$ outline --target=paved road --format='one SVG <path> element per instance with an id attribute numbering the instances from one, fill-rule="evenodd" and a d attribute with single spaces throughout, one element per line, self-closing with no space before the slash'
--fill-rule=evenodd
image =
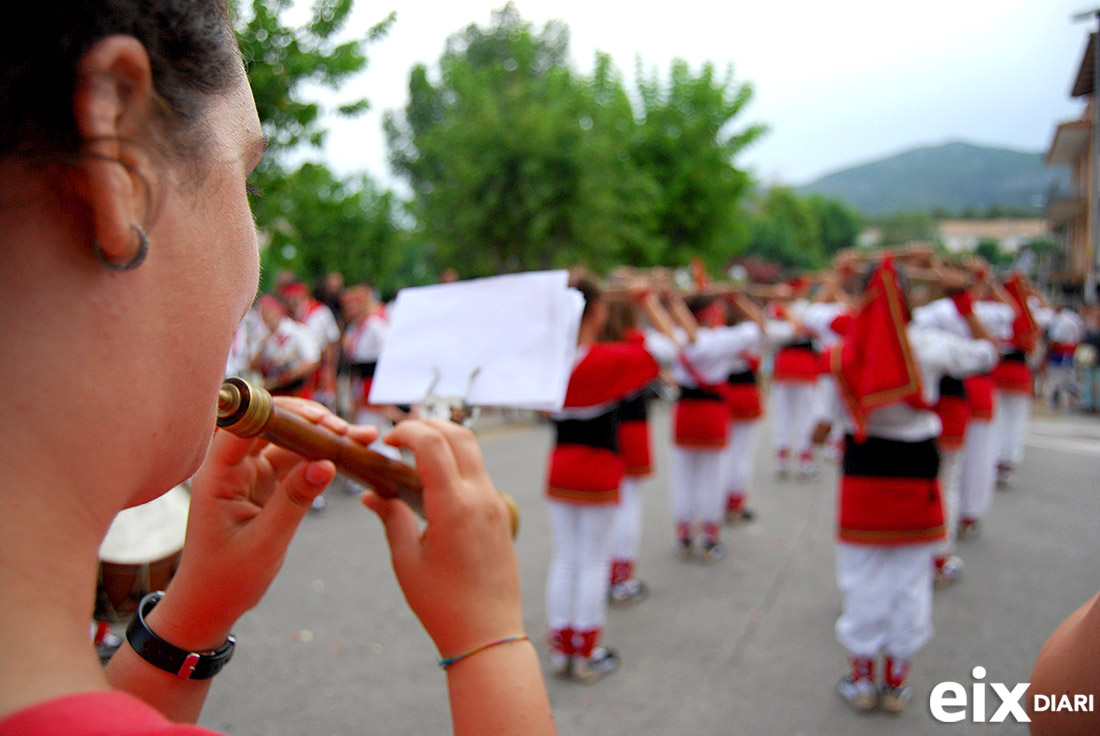
<path id="1" fill-rule="evenodd" d="M 619 649 L 625 666 L 618 674 L 590 686 L 548 679 L 549 691 L 561 735 L 707 734 L 830 735 L 1027 733 L 1020 724 L 938 724 L 930 715 L 927 696 L 935 683 L 951 680 L 970 686 L 973 666 L 985 666 L 988 682 L 1025 683 L 1039 648 L 1058 622 L 1100 588 L 1099 494 L 1097 480 L 1100 434 L 1100 420 L 1038 416 L 1027 439 L 1027 457 L 1012 489 L 999 492 L 981 535 L 960 545 L 966 565 L 962 582 L 936 594 L 934 619 L 938 634 L 913 665 L 914 702 L 903 716 L 854 715 L 832 690 L 845 665 L 845 654 L 832 634 L 840 603 L 833 576 L 834 468 L 828 463 L 814 482 L 778 481 L 771 476 L 766 437 L 761 432 L 753 499 L 757 522 L 728 531 L 729 557 L 710 566 L 674 557 L 663 472 L 647 485 L 644 547 L 638 571 L 651 585 L 652 597 L 633 609 L 611 612 L 605 640 Z M 435 666 L 435 651 L 394 584 L 381 527 L 352 497 L 331 490 L 329 510 L 306 520 L 289 553 L 284 570 L 259 608 L 239 622 L 236 659 L 219 677 L 200 724 L 232 734 L 274 736 L 281 734 L 449 734 L 444 674 Z M 524 586 L 526 623 L 533 636 L 545 632 L 544 583 L 551 541 L 540 487 L 551 434 L 546 427 L 521 424 L 486 428 L 481 434 L 486 459 L 498 486 L 514 494 L 522 510 L 522 528 L 516 544 Z M 667 413 L 658 410 L 655 437 L 667 436 Z M 668 468 L 664 448 L 658 448 L 658 469 Z"/>

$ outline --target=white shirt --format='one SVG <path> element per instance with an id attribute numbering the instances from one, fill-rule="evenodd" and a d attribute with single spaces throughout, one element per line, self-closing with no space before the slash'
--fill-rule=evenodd
<path id="1" fill-rule="evenodd" d="M 832 330 L 832 323 L 840 316 L 848 312 L 848 306 L 838 302 L 819 302 L 808 306 L 802 316 L 802 323 L 812 332 L 820 350 L 827 350 L 841 341 L 842 337 Z"/>
<path id="2" fill-rule="evenodd" d="M 747 321 L 734 326 L 699 329 L 694 342 L 684 346 L 682 354 L 684 359 L 689 362 L 696 374 L 709 384 L 717 384 L 725 381 L 732 372 L 745 370 L 747 366 L 744 353 L 758 351 L 764 334 L 755 322 Z M 672 369 L 672 378 L 682 386 L 697 387 L 699 383 L 681 363 L 677 362 Z"/>
<path id="3" fill-rule="evenodd" d="M 971 332 L 969 326 L 951 299 L 943 298 L 913 310 L 913 324 L 919 326 L 940 329 L 965 338 L 971 338 Z M 974 314 L 995 339 L 1008 341 L 1012 338 L 1015 309 L 1001 302 L 983 300 L 973 304 Z"/>
<path id="4" fill-rule="evenodd" d="M 320 348 L 311 331 L 304 325 L 284 316 L 275 330 L 260 346 L 261 370 L 266 377 L 302 362 L 310 363 L 319 361 L 321 356 Z"/>
<path id="5" fill-rule="evenodd" d="M 1081 317 L 1071 309 L 1066 308 L 1057 312 L 1050 321 L 1048 329 L 1048 337 L 1051 342 L 1070 344 L 1078 344 L 1085 336 L 1085 326 Z"/>
<path id="6" fill-rule="evenodd" d="M 945 375 L 960 379 L 970 375 L 986 373 L 992 369 L 999 356 L 992 342 L 962 337 L 945 330 L 909 324 L 907 334 L 912 352 L 920 367 L 922 382 L 922 398 L 930 407 L 939 400 L 939 382 Z M 867 435 L 908 442 L 921 441 L 939 436 L 943 430 L 938 414 L 930 410 L 916 408 L 905 402 L 900 402 L 868 412 Z M 831 394 L 833 409 L 831 413 L 834 418 L 842 417 L 849 432 L 855 430 L 835 389 Z"/>
<path id="7" fill-rule="evenodd" d="M 325 348 L 330 344 L 339 342 L 341 337 L 340 330 L 331 309 L 323 303 L 315 301 L 311 301 L 302 321 L 311 331 L 320 345 Z"/>
<path id="8" fill-rule="evenodd" d="M 365 363 L 376 362 L 380 356 L 388 327 L 388 321 L 380 314 L 375 311 L 350 327 L 344 337 L 344 350 L 350 363 Z"/>

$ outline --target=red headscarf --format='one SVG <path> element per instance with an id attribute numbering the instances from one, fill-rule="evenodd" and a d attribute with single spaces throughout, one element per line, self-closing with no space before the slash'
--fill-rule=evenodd
<path id="1" fill-rule="evenodd" d="M 830 369 L 836 379 L 842 400 L 855 425 L 855 439 L 862 442 L 867 437 L 867 416 L 871 410 L 903 401 L 923 407 L 921 396 L 922 387 L 920 371 L 912 353 L 906 331 L 908 316 L 892 258 L 886 255 L 871 277 L 862 302 L 850 324 L 842 344 L 834 348 L 830 356 Z"/>

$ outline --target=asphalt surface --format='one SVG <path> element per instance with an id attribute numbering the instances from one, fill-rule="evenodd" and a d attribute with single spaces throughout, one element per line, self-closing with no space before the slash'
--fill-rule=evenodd
<path id="1" fill-rule="evenodd" d="M 960 582 L 935 594 L 935 637 L 917 658 L 910 675 L 915 697 L 904 715 L 855 714 L 833 690 L 846 667 L 846 655 L 832 633 L 841 604 L 834 577 L 833 520 L 837 470 L 825 460 L 815 481 L 777 480 L 772 474 L 767 423 L 758 432 L 755 485 L 749 502 L 758 519 L 726 531 L 729 556 L 710 565 L 674 556 L 667 496 L 667 409 L 657 404 L 654 432 L 658 473 L 645 486 L 645 529 L 638 573 L 651 587 L 651 597 L 630 610 L 611 610 L 604 640 L 622 656 L 622 670 L 590 686 L 546 677 L 560 735 L 721 734 L 809 735 L 1028 733 L 1024 724 L 939 724 L 929 713 L 929 694 L 935 684 L 952 680 L 970 688 L 974 666 L 986 667 L 986 682 L 1025 683 L 1039 649 L 1056 625 L 1100 588 L 1100 535 L 1095 531 L 1100 514 L 1100 419 L 1035 415 L 1028 437 L 1025 461 L 1009 490 L 999 491 L 980 535 L 959 543 L 965 566 Z M 291 548 L 284 569 L 260 606 L 239 622 L 236 658 L 218 677 L 199 724 L 230 734 L 443 734 L 451 732 L 445 682 L 434 647 L 406 605 L 392 574 L 381 526 L 353 497 L 334 487 L 326 511 L 307 517 Z M 523 580 L 525 621 L 545 661 L 544 587 L 551 542 L 541 485 L 552 434 L 546 425 L 489 420 L 478 433 L 494 482 L 517 498 L 523 520 L 516 546 Z M 998 703 L 990 693 L 990 715 Z"/>

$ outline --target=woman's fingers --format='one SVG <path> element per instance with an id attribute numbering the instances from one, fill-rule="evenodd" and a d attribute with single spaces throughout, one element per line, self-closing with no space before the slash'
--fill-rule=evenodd
<path id="1" fill-rule="evenodd" d="M 419 554 L 420 534 L 419 523 L 414 514 L 406 504 L 395 499 L 384 499 L 368 489 L 361 497 L 361 503 L 376 513 L 384 526 L 395 570 L 401 570 L 414 563 Z"/>
<path id="2" fill-rule="evenodd" d="M 418 472 L 425 486 L 425 503 L 428 504 L 429 489 L 438 490 L 451 487 L 461 477 L 456 459 L 446 435 L 437 427 L 422 420 L 410 420 L 400 424 L 388 434 L 385 441 L 392 446 L 411 450 L 416 458 Z"/>
<path id="3" fill-rule="evenodd" d="M 481 479 L 487 475 L 479 446 L 473 433 L 465 427 L 448 421 L 434 419 L 426 420 L 428 424 L 440 431 L 446 438 L 453 454 L 460 474 L 467 479 Z"/>
<path id="4" fill-rule="evenodd" d="M 335 477 L 335 466 L 328 460 L 306 462 L 302 462 L 279 481 L 274 491 L 263 505 L 262 510 L 253 522 L 262 538 L 269 540 L 270 544 L 285 547 L 289 542 L 302 518 L 310 508 L 313 501 Z"/>

